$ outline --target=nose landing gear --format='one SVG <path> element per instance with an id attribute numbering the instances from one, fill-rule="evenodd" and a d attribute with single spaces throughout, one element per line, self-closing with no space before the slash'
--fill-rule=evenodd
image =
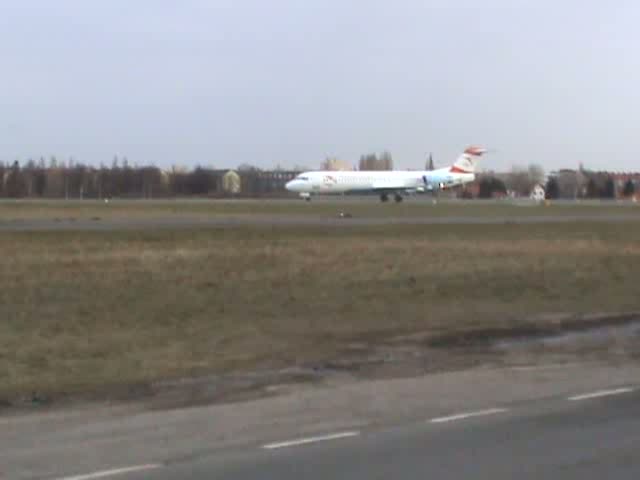
<path id="1" fill-rule="evenodd" d="M 389 194 L 385 193 L 381 193 L 380 196 L 381 203 L 382 202 L 387 202 L 389 199 Z M 397 203 L 399 203 L 403 201 L 403 197 L 399 194 L 398 193 L 394 194 L 394 201 Z"/>

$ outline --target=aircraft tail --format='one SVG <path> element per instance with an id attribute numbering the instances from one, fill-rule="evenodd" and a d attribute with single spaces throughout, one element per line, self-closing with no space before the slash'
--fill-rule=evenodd
<path id="1" fill-rule="evenodd" d="M 460 155 L 453 165 L 450 170 L 453 173 L 470 174 L 475 173 L 476 168 L 479 158 L 488 151 L 484 148 L 476 146 L 470 146 Z"/>

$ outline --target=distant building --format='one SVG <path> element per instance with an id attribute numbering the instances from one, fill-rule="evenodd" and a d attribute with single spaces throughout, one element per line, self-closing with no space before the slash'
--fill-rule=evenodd
<path id="1" fill-rule="evenodd" d="M 230 170 L 222 176 L 222 189 L 226 194 L 230 194 L 234 195 L 240 193 L 241 189 L 241 177 L 235 170 Z"/>
<path id="2" fill-rule="evenodd" d="M 466 184 L 457 190 L 458 197 L 461 198 L 468 198 L 466 199 L 477 198 L 479 195 L 480 187 L 478 177 L 474 181 Z"/>
<path id="3" fill-rule="evenodd" d="M 546 194 L 544 187 L 540 184 L 536 184 L 533 188 L 530 194 L 531 199 L 539 202 L 544 201 L 545 197 L 545 192 Z"/>

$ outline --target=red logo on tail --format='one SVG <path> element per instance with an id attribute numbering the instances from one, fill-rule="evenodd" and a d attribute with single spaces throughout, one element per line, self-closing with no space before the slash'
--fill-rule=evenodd
<path id="1" fill-rule="evenodd" d="M 486 149 L 476 146 L 471 146 L 464 150 L 465 155 L 466 154 L 476 156 L 480 156 L 485 153 L 486 153 Z"/>

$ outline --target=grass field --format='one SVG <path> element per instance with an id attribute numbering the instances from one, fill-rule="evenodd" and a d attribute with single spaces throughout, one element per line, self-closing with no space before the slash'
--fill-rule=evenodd
<path id="1" fill-rule="evenodd" d="M 308 203 L 301 200 L 175 200 L 137 201 L 116 200 L 107 204 L 99 201 L 0 201 L 0 222 L 23 219 L 99 219 L 189 216 L 206 217 L 217 216 L 278 215 L 335 216 L 345 210 L 357 217 L 432 217 L 453 216 L 516 217 L 539 215 L 594 215 L 625 214 L 640 216 L 640 206 L 629 202 L 617 203 L 569 203 L 557 202 L 548 206 L 532 204 L 526 201 L 515 204 L 510 202 L 442 201 L 434 205 L 429 197 L 410 198 L 400 204 L 389 203 L 381 204 L 376 197 L 358 199 L 333 197 L 323 197 Z"/>
<path id="2" fill-rule="evenodd" d="M 190 375 L 289 365 L 333 357 L 352 341 L 376 343 L 395 336 L 421 332 L 440 334 L 481 326 L 497 327 L 527 323 L 533 315 L 550 312 L 614 312 L 640 309 L 638 286 L 640 258 L 640 222 L 610 224 L 595 223 L 516 225 L 452 225 L 373 227 L 328 230 L 315 227 L 241 227 L 211 230 L 5 233 L 0 238 L 0 398 L 12 398 L 35 391 L 51 394 L 90 391 L 101 386 L 134 383 Z"/>

